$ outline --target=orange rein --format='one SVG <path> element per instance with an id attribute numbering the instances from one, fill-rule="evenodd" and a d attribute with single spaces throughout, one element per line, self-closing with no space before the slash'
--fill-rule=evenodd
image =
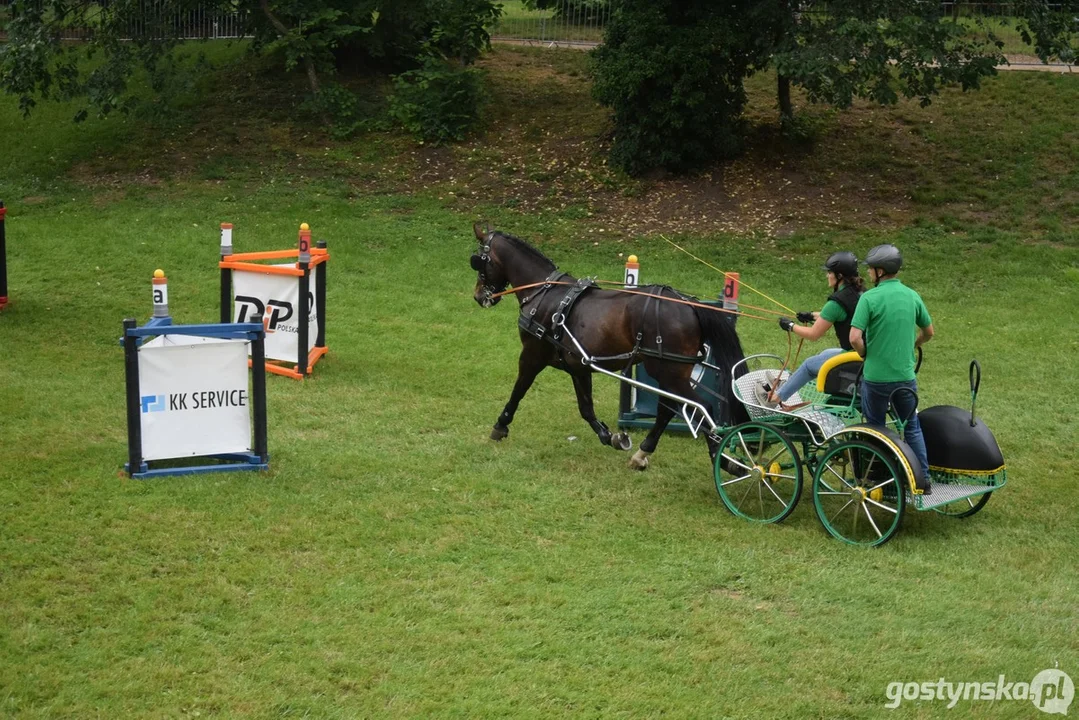
<path id="1" fill-rule="evenodd" d="M 622 287 L 606 288 L 616 292 L 634 295 L 639 295 L 682 304 L 697 308 L 726 313 L 772 322 L 772 318 L 758 316 L 740 311 L 677 298 L 663 296 Z M 546 285 L 555 285 L 574 286 L 576 282 L 554 281 L 541 281 L 511 288 L 491 295 L 492 299 L 511 294 L 515 294 L 521 291 Z M 747 305 L 745 307 L 776 315 L 783 315 L 779 312 Z M 623 282 L 597 280 L 597 284 L 612 285 L 623 285 Z"/>

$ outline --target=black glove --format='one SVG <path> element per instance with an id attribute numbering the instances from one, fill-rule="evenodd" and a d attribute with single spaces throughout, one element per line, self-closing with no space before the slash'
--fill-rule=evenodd
<path id="1" fill-rule="evenodd" d="M 802 323 L 814 323 L 816 319 L 812 312 L 798 312 L 796 316 L 798 321 Z"/>
<path id="2" fill-rule="evenodd" d="M 778 321 L 779 326 L 783 331 L 791 332 L 794 326 L 794 321 L 788 318 L 784 317 L 780 317 Z"/>

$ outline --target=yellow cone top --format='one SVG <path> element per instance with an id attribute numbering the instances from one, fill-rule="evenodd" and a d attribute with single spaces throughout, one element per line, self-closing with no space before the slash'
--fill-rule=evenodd
<path id="1" fill-rule="evenodd" d="M 627 260 L 628 263 L 638 263 L 638 257 L 635 255 L 630 255 Z"/>
<path id="2" fill-rule="evenodd" d="M 306 223 L 302 223 L 300 226 L 300 231 L 308 231 L 310 226 Z"/>
<path id="3" fill-rule="evenodd" d="M 155 278 L 164 278 L 165 274 L 163 270 L 161 269 L 156 269 L 153 274 L 154 279 Z"/>

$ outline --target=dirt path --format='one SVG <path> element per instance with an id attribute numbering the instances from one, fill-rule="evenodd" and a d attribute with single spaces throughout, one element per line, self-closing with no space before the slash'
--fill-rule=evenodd
<path id="1" fill-rule="evenodd" d="M 1074 73 L 1079 74 L 1079 66 L 1060 63 L 1043 64 L 1035 55 L 1009 55 L 1007 64 L 995 66 L 998 70 L 1031 71 L 1066 73 Z M 491 43 L 515 46 L 557 48 L 563 49 L 590 50 L 601 43 L 586 41 L 547 41 L 492 37 Z"/>

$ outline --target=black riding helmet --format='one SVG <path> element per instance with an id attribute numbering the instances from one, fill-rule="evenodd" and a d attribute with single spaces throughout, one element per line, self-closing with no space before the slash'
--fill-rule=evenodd
<path id="1" fill-rule="evenodd" d="M 846 251 L 838 251 L 829 256 L 822 268 L 835 274 L 841 277 L 853 277 L 858 275 L 858 261 L 856 256 L 852 252 Z"/>
<path id="2" fill-rule="evenodd" d="M 900 251 L 896 246 L 889 244 L 883 244 L 874 247 L 869 251 L 864 262 L 867 266 L 882 269 L 886 274 L 891 275 L 896 273 L 901 269 L 903 262 L 902 256 Z"/>

